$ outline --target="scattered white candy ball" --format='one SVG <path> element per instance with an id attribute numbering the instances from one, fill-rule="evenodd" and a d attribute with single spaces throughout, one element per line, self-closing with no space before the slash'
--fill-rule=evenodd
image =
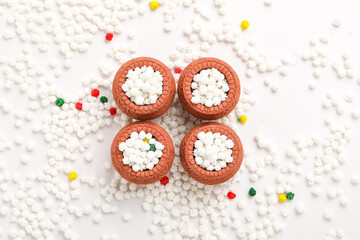
<path id="1" fill-rule="evenodd" d="M 360 175 L 356 175 L 351 178 L 351 183 L 354 185 L 358 185 L 360 182 Z"/>
<path id="2" fill-rule="evenodd" d="M 93 219 L 94 223 L 98 224 L 99 223 L 102 221 L 102 215 L 100 214 L 95 214 L 93 217 Z"/>
<path id="3" fill-rule="evenodd" d="M 333 219 L 334 215 L 332 211 L 330 210 L 326 210 L 324 214 L 323 215 L 324 219 L 328 221 L 331 221 Z"/>
<path id="4" fill-rule="evenodd" d="M 295 207 L 295 209 L 297 214 L 302 215 L 305 211 L 305 205 L 300 203 Z"/>
<path id="5" fill-rule="evenodd" d="M 123 216 L 123 220 L 126 222 L 130 221 L 132 218 L 132 214 L 130 213 L 125 213 Z"/>
<path id="6" fill-rule="evenodd" d="M 337 28 L 340 27 L 341 22 L 338 18 L 334 18 L 332 22 L 332 25 Z"/>

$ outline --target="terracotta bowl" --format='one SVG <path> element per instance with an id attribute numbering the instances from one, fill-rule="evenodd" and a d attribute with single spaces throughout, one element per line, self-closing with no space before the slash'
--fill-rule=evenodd
<path id="1" fill-rule="evenodd" d="M 235 175 L 239 169 L 242 163 L 243 159 L 243 147 L 240 139 L 237 135 L 232 129 L 225 125 L 220 123 L 210 122 L 198 125 L 193 128 L 186 134 L 181 143 L 180 149 L 180 153 L 181 163 L 183 167 L 190 177 L 199 182 L 205 184 L 210 185 L 214 185 L 223 183 L 227 181 Z M 205 133 L 210 131 L 214 133 L 217 132 L 223 135 L 225 135 L 234 142 L 234 147 L 232 148 L 232 152 L 233 162 L 229 163 L 226 167 L 218 171 L 208 171 L 202 168 L 196 164 L 193 153 L 195 141 L 199 138 L 197 138 L 198 133 L 203 131 Z"/>
<path id="2" fill-rule="evenodd" d="M 111 154 L 112 162 L 115 168 L 120 175 L 128 181 L 133 183 L 142 185 L 154 183 L 162 178 L 167 174 L 171 167 L 173 162 L 175 153 L 174 150 L 174 145 L 172 140 L 169 134 L 162 127 L 157 124 L 151 122 L 145 121 L 141 121 L 128 124 L 118 132 L 113 141 L 111 148 Z M 146 132 L 150 133 L 160 142 L 164 145 L 164 149 L 162 151 L 162 156 L 157 164 L 154 168 L 150 170 L 134 172 L 130 166 L 123 164 L 123 154 L 118 147 L 120 143 L 125 141 L 129 138 L 131 133 L 135 131 L 139 132 L 143 130 Z"/>
<path id="3" fill-rule="evenodd" d="M 192 115 L 198 118 L 206 120 L 213 120 L 221 118 L 225 116 L 231 112 L 235 107 L 239 100 L 241 90 L 240 85 L 239 79 L 236 73 L 228 64 L 223 61 L 219 59 L 213 58 L 201 58 L 189 64 L 182 72 L 179 79 L 178 84 L 178 94 L 179 100 L 186 111 Z M 210 68 L 215 68 L 225 75 L 225 77 L 229 85 L 229 90 L 228 94 L 227 99 L 217 106 L 210 107 L 200 104 L 195 104 L 191 102 L 192 94 L 191 85 L 194 76 L 202 70 Z"/>
<path id="4" fill-rule="evenodd" d="M 139 120 L 146 120 L 153 119 L 160 116 L 166 112 L 171 105 L 174 99 L 175 95 L 175 91 L 176 87 L 174 78 L 171 72 L 166 65 L 159 61 L 153 58 L 147 57 L 138 57 L 140 58 L 135 58 L 123 64 L 117 72 L 114 78 L 112 89 L 114 100 L 117 105 L 121 111 L 131 118 Z M 121 87 L 125 83 L 127 74 L 129 70 L 135 69 L 137 67 L 142 67 L 144 66 L 151 66 L 155 71 L 159 71 L 163 78 L 163 90 L 162 94 L 154 104 L 146 105 L 141 106 L 137 105 L 128 98 L 124 92 Z"/>

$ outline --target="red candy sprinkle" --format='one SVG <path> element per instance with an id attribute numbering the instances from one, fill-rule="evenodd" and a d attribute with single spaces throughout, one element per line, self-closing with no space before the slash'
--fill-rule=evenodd
<path id="1" fill-rule="evenodd" d="M 175 73 L 180 74 L 182 70 L 180 69 L 182 68 L 175 68 Z"/>
<path id="2" fill-rule="evenodd" d="M 75 108 L 79 110 L 82 110 L 82 103 L 80 102 L 78 102 L 75 104 Z"/>
<path id="3" fill-rule="evenodd" d="M 164 177 L 160 180 L 160 181 L 162 185 L 164 185 L 168 184 L 169 180 L 170 179 L 166 176 Z"/>
<path id="4" fill-rule="evenodd" d="M 109 111 L 111 115 L 115 115 L 117 111 L 116 110 L 115 108 L 111 108 Z"/>
<path id="5" fill-rule="evenodd" d="M 227 194 L 229 199 L 234 199 L 236 196 L 236 194 L 232 192 L 228 192 L 228 194 Z"/>
<path id="6" fill-rule="evenodd" d="M 98 89 L 94 89 L 91 91 L 91 95 L 94 97 L 95 97 L 99 96 L 100 92 Z"/>
<path id="7" fill-rule="evenodd" d="M 107 41 L 111 41 L 113 37 L 113 34 L 111 33 L 106 34 L 106 37 L 105 37 Z"/>

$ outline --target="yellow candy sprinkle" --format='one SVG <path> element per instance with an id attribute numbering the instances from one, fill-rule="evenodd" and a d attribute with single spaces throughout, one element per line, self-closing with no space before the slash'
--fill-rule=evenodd
<path id="1" fill-rule="evenodd" d="M 281 202 L 285 202 L 287 199 L 286 195 L 282 194 L 280 194 L 278 198 L 279 201 Z"/>
<path id="2" fill-rule="evenodd" d="M 240 123 L 245 123 L 247 120 L 247 116 L 245 115 L 243 115 L 239 117 L 238 120 Z"/>
<path id="3" fill-rule="evenodd" d="M 242 30 L 246 30 L 249 26 L 250 25 L 248 21 L 247 20 L 243 20 L 241 23 L 241 26 Z"/>
<path id="4" fill-rule="evenodd" d="M 75 173 L 77 172 L 70 172 L 69 174 L 69 178 L 72 182 L 74 180 L 79 176 Z"/>
<path id="5" fill-rule="evenodd" d="M 151 8 L 151 9 L 156 10 L 159 6 L 159 2 L 157 1 L 150 1 L 149 4 Z"/>
<path id="6" fill-rule="evenodd" d="M 149 139 L 145 138 L 142 140 L 147 143 L 149 143 Z"/>

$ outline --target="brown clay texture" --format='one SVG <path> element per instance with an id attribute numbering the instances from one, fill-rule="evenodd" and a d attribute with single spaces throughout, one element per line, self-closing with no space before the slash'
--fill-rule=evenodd
<path id="1" fill-rule="evenodd" d="M 210 122 L 198 125 L 193 128 L 186 134 L 181 143 L 180 149 L 180 153 L 181 163 L 183 167 L 190 177 L 199 182 L 205 184 L 210 185 L 214 185 L 223 183 L 227 181 L 235 175 L 239 169 L 242 163 L 243 159 L 243 147 L 240 139 L 236 133 L 232 129 L 225 125 L 220 123 Z M 202 168 L 196 164 L 193 154 L 194 144 L 197 139 L 197 134 L 202 131 L 206 133 L 210 131 L 215 133 L 216 132 L 225 135 L 234 142 L 234 146 L 232 152 L 233 162 L 229 163 L 226 167 L 218 171 L 208 171 Z"/>
<path id="2" fill-rule="evenodd" d="M 225 116 L 231 112 L 235 107 L 238 102 L 240 95 L 241 90 L 238 76 L 234 70 L 228 64 L 223 61 L 219 59 L 213 58 L 201 58 L 189 64 L 182 72 L 179 79 L 178 84 L 178 94 L 179 100 L 186 111 L 192 115 L 198 118 L 206 120 L 213 120 L 221 118 Z M 191 102 L 192 95 L 191 88 L 191 83 L 194 76 L 202 70 L 210 68 L 215 68 L 224 74 L 227 81 L 229 85 L 229 90 L 227 99 L 217 106 L 207 107 L 201 104 L 195 104 Z"/>
<path id="3" fill-rule="evenodd" d="M 114 78 L 112 89 L 113 95 L 114 100 L 117 105 L 121 111 L 131 118 L 139 120 L 148 120 L 156 118 L 160 116 L 166 112 L 171 105 L 174 99 L 175 95 L 175 91 L 176 87 L 174 78 L 171 72 L 166 65 L 159 61 L 153 58 L 147 57 L 138 57 L 140 58 L 135 58 L 123 64 L 117 72 Z M 125 82 L 128 71 L 137 67 L 142 67 L 144 66 L 150 66 L 156 71 L 160 72 L 163 78 L 163 90 L 162 94 L 159 98 L 154 104 L 141 106 L 137 105 L 130 100 L 122 89 L 121 87 Z"/>
<path id="4" fill-rule="evenodd" d="M 128 181 L 137 184 L 145 185 L 146 184 L 150 184 L 160 180 L 162 178 L 167 174 L 171 167 L 173 162 L 175 153 L 174 150 L 174 145 L 172 140 L 169 134 L 162 127 L 157 124 L 151 122 L 145 121 L 141 121 L 128 124 L 118 132 L 113 141 L 111 148 L 111 154 L 112 162 L 115 168 L 120 175 Z M 150 133 L 160 142 L 164 145 L 164 149 L 162 151 L 162 156 L 157 165 L 153 169 L 145 171 L 134 172 L 130 166 L 122 164 L 123 154 L 118 147 L 121 142 L 125 141 L 129 138 L 131 133 L 135 131 L 139 132 L 143 130 L 146 132 Z"/>

